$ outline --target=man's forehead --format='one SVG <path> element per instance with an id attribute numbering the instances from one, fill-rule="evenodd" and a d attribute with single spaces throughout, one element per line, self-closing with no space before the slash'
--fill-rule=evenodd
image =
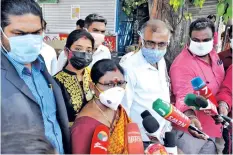
<path id="1" fill-rule="evenodd" d="M 213 36 L 211 29 L 207 27 L 207 28 L 200 30 L 194 30 L 192 31 L 191 38 L 195 38 L 202 39 L 212 38 Z"/>
<path id="2" fill-rule="evenodd" d="M 156 32 L 153 32 L 149 33 L 144 33 L 144 38 L 143 39 L 148 41 L 161 42 L 165 42 L 169 41 L 169 34 L 167 33 L 160 33 Z"/>
<path id="3" fill-rule="evenodd" d="M 91 25 L 91 27 L 99 30 L 105 30 L 106 28 L 105 23 L 101 22 L 93 22 Z"/>
<path id="4" fill-rule="evenodd" d="M 27 14 L 25 15 L 17 16 L 9 15 L 9 20 L 10 24 L 7 27 L 8 29 L 13 30 L 20 30 L 24 32 L 33 32 L 37 30 L 42 28 L 41 19 L 39 16 L 36 16 L 31 14 Z"/>

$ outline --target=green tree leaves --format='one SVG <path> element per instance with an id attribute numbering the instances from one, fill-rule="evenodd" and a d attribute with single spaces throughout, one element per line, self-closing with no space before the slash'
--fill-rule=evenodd
<path id="1" fill-rule="evenodd" d="M 132 15 L 133 11 L 138 7 L 143 4 L 147 2 L 149 0 L 123 0 L 123 4 L 122 9 L 125 13 L 128 17 L 129 16 Z"/>
<path id="2" fill-rule="evenodd" d="M 224 20 L 224 23 L 227 23 L 229 19 L 232 19 L 232 0 L 219 0 L 219 2 L 216 9 L 217 9 L 217 15 L 219 16 L 223 16 Z"/>

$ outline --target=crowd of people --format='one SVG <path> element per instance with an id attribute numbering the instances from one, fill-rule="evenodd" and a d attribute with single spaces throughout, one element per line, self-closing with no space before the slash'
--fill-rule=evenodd
<path id="1" fill-rule="evenodd" d="M 157 143 L 164 144 L 164 133 L 172 131 L 176 134 L 177 147 L 183 154 L 232 154 L 232 124 L 227 128 L 221 124 L 222 120 L 211 116 L 187 106 L 184 102 L 186 95 L 194 92 L 191 82 L 194 77 L 201 77 L 216 98 L 218 104 L 217 108 L 220 115 L 232 117 L 232 106 L 232 25 L 228 30 L 228 42 L 231 48 L 218 54 L 215 49 L 216 30 L 213 22 L 207 18 L 199 18 L 192 22 L 189 29 L 189 40 L 181 52 L 175 59 L 169 72 L 164 57 L 167 51 L 172 34 L 165 22 L 152 18 L 142 25 L 139 33 L 141 42 L 140 49 L 122 58 L 120 64 L 112 60 L 110 50 L 103 45 L 106 29 L 107 21 L 103 16 L 96 14 L 90 14 L 83 20 L 77 21 L 75 30 L 68 35 L 64 49 L 60 54 L 58 58 L 54 49 L 42 41 L 47 24 L 43 17 L 40 6 L 33 0 L 1 0 L 1 138 L 1 153 L 12 154 L 16 153 L 25 154 L 91 154 L 93 136 L 96 130 L 100 126 L 107 128 L 108 144 L 106 148 L 108 154 L 129 154 L 129 144 L 127 137 L 127 126 L 133 122 L 138 125 L 145 150 L 156 139 Z M 152 108 L 153 102 L 159 98 L 173 105 L 190 119 L 191 124 L 211 138 L 207 139 L 203 134 L 191 129 L 184 129 L 177 126 L 165 119 Z M 152 137 L 144 128 L 141 115 L 145 110 L 149 111 L 154 118 L 159 122 L 159 127 Z M 175 103 L 171 101 L 171 96 L 175 96 Z"/>

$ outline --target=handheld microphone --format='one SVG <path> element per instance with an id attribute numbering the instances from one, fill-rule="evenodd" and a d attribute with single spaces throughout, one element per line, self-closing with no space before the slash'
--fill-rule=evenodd
<path id="1" fill-rule="evenodd" d="M 149 154 L 154 155 L 168 155 L 168 153 L 163 145 L 159 144 L 150 144 L 145 151 L 146 154 L 151 155 Z"/>
<path id="2" fill-rule="evenodd" d="M 196 110 L 200 110 L 201 112 L 203 110 L 206 115 L 209 115 L 215 117 L 213 118 L 217 118 L 221 119 L 221 122 L 224 126 L 225 127 L 229 126 L 228 120 L 225 120 L 224 117 L 223 117 L 219 115 L 216 107 L 211 101 L 207 100 L 203 97 L 201 96 L 197 96 L 194 94 L 187 94 L 184 101 L 187 106 L 191 106 L 189 105 L 196 107 Z"/>
<path id="3" fill-rule="evenodd" d="M 145 111 L 141 113 L 141 115 L 142 119 L 146 118 L 148 116 L 152 116 L 150 112 L 147 110 L 145 110 Z"/>
<path id="4" fill-rule="evenodd" d="M 153 110 L 155 110 L 160 116 L 173 123 L 180 127 L 193 130 L 199 133 L 200 134 L 202 134 L 209 138 L 210 137 L 203 132 L 199 130 L 194 126 L 191 125 L 191 122 L 189 118 L 175 107 L 171 104 L 164 101 L 160 99 L 157 99 L 153 104 Z"/>
<path id="5" fill-rule="evenodd" d="M 210 100 L 217 108 L 218 104 L 217 101 L 212 92 L 207 86 L 205 82 L 199 77 L 196 77 L 192 79 L 191 82 L 192 86 L 194 90 L 194 94 L 197 94 L 198 96 L 202 96 L 207 99 Z"/>
<path id="6" fill-rule="evenodd" d="M 233 119 L 229 117 L 224 115 L 220 115 L 224 120 L 230 123 L 233 123 Z"/>
<path id="7" fill-rule="evenodd" d="M 157 120 L 152 116 L 146 116 L 148 117 L 144 118 L 142 122 L 143 126 L 148 133 L 152 133 L 156 132 L 159 128 L 160 126 Z"/>
<path id="8" fill-rule="evenodd" d="M 142 124 L 145 130 L 147 131 L 148 135 L 147 135 L 152 142 L 156 142 L 158 139 L 157 140 L 157 135 L 154 133 L 159 129 L 160 125 L 156 119 L 151 115 L 149 111 L 145 110 L 147 111 L 144 111 L 141 115 L 143 119 Z"/>
<path id="9" fill-rule="evenodd" d="M 213 116 L 218 115 L 218 112 L 216 107 L 211 101 L 207 100 L 203 97 L 201 96 L 197 96 L 194 94 L 187 94 L 184 100 L 184 101 L 187 106 L 196 107 L 193 109 L 198 110 L 203 110 L 205 114 Z"/>
<path id="10" fill-rule="evenodd" d="M 91 148 L 90 154 L 107 154 L 107 148 L 109 144 L 109 131 L 108 127 L 107 127 L 104 125 L 100 125 L 96 127 L 94 134 L 92 139 Z"/>
<path id="11" fill-rule="evenodd" d="M 174 132 L 167 132 L 165 133 L 164 144 L 165 148 L 169 155 L 176 155 L 178 154 L 177 145 L 175 134 Z"/>
<path id="12" fill-rule="evenodd" d="M 126 140 L 128 144 L 128 154 L 144 154 L 144 148 L 140 132 L 137 124 L 135 123 L 129 123 L 128 125 L 127 123 L 126 130 Z"/>

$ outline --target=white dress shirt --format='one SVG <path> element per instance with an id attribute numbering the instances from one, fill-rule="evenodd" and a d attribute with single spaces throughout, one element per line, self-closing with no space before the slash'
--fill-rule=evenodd
<path id="1" fill-rule="evenodd" d="M 134 54 L 136 53 L 134 52 L 130 52 L 126 54 L 121 58 L 121 59 L 119 63 L 121 65 L 123 65 L 127 59 L 133 55 Z"/>
<path id="2" fill-rule="evenodd" d="M 130 57 L 122 64 L 121 64 L 125 71 L 125 78 L 127 82 L 126 90 L 126 94 L 122 102 L 122 104 L 125 109 L 130 117 L 133 121 L 133 122 L 137 123 L 140 129 L 142 136 L 143 141 L 150 141 L 142 124 L 141 113 L 147 110 L 151 113 L 154 118 L 159 122 L 160 126 L 158 130 L 153 134 L 163 143 L 162 139 L 166 131 L 171 131 L 172 128 L 170 123 L 163 118 L 152 109 L 153 102 L 157 99 L 160 98 L 165 101 L 170 102 L 170 94 L 169 90 L 170 84 L 170 80 L 167 73 L 166 64 L 163 57 L 158 63 L 158 69 L 149 64 L 145 59 L 140 51 Z"/>
<path id="3" fill-rule="evenodd" d="M 55 50 L 53 49 L 55 48 L 53 48 L 47 44 L 43 42 L 42 44 L 42 48 L 40 52 L 41 52 L 42 57 L 43 57 L 48 71 L 52 76 L 56 74 L 57 70 L 57 55 Z"/>
<path id="4" fill-rule="evenodd" d="M 103 59 L 111 59 L 111 54 L 109 50 L 106 46 L 102 45 L 101 44 L 95 52 L 94 51 L 92 63 L 89 66 L 91 69 L 94 64 L 95 63 L 100 60 Z M 58 72 L 62 70 L 67 61 L 67 58 L 65 54 L 64 49 L 60 54 L 58 58 L 58 62 L 57 71 Z"/>
<path id="5" fill-rule="evenodd" d="M 93 65 L 98 61 L 104 59 L 111 59 L 111 55 L 110 51 L 106 46 L 102 45 L 101 44 L 95 52 L 94 51 L 93 58 L 92 62 L 89 66 L 91 69 Z"/>

